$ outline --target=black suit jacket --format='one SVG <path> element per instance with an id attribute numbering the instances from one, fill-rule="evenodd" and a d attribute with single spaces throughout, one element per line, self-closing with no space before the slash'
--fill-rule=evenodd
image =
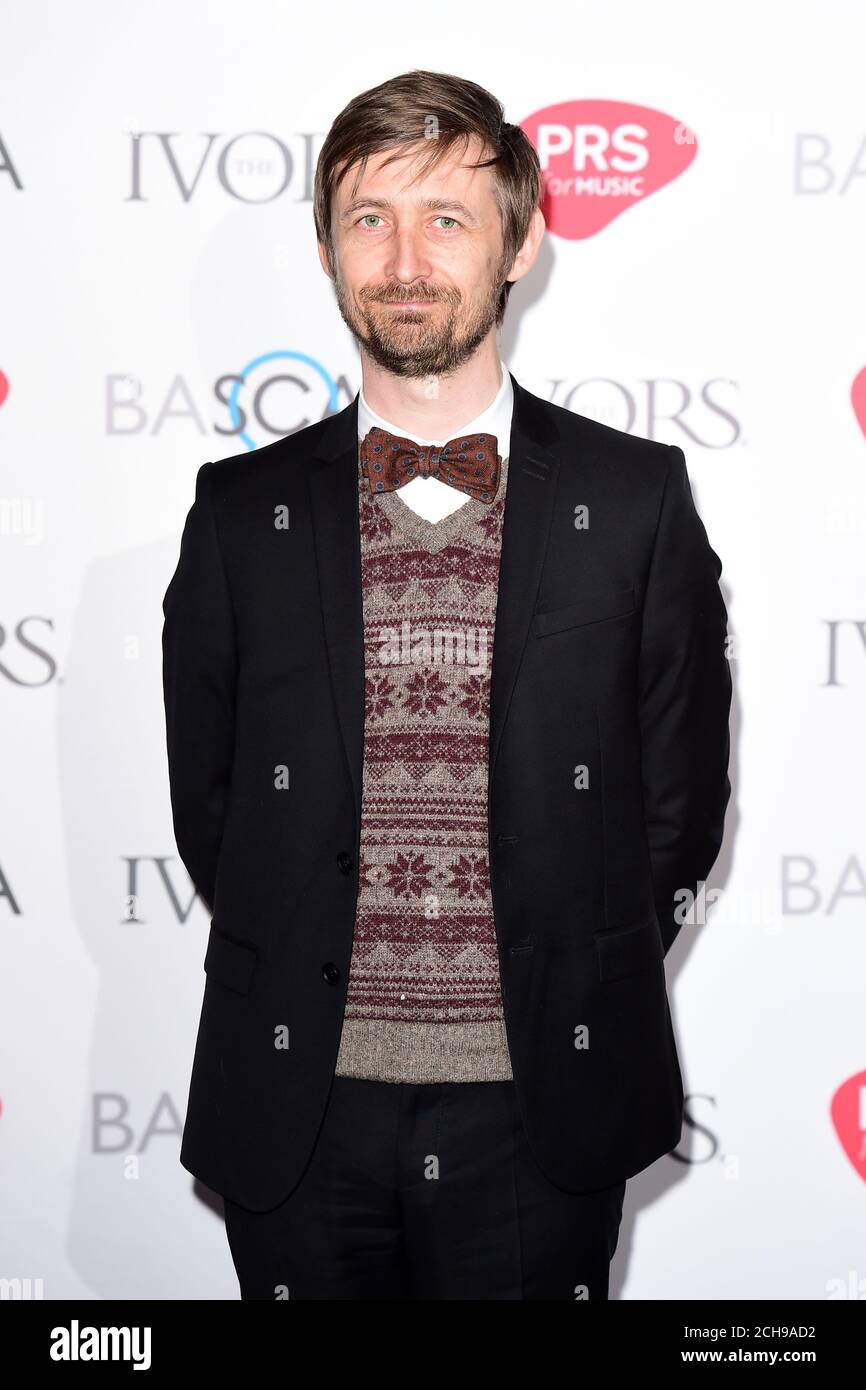
<path id="1" fill-rule="evenodd" d="M 505 1021 L 519 1107 L 536 1161 L 554 1184 L 575 1192 L 611 1185 L 635 1174 L 675 1146 L 681 1136 L 683 1091 L 662 962 L 677 932 L 675 890 L 697 887 L 719 855 L 727 801 L 731 683 L 718 559 L 694 506 L 682 449 L 624 433 L 539 399 L 513 378 L 514 405 L 491 679 L 489 767 L 489 857 Z M 202 464 L 164 604 L 163 675 L 173 824 L 179 853 L 212 917 L 204 965 L 206 976 L 180 1163 L 213 1189 L 253 1211 L 279 1205 L 302 1176 L 323 1118 L 340 1040 L 357 896 L 365 690 L 357 483 L 357 397 L 344 411 L 256 451 Z"/>

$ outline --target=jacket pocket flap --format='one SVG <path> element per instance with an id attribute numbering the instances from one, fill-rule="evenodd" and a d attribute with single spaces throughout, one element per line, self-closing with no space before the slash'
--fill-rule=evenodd
<path id="1" fill-rule="evenodd" d="M 630 614 L 635 608 L 634 586 L 629 586 L 621 589 L 585 595 L 568 605 L 536 612 L 534 616 L 534 630 L 539 635 L 545 635 L 581 625 Z"/>
<path id="2" fill-rule="evenodd" d="M 651 917 L 635 926 L 624 929 L 608 930 L 594 933 L 600 980 L 610 980 L 637 973 L 663 961 L 665 952 L 657 917 L 654 912 Z"/>
<path id="3" fill-rule="evenodd" d="M 212 921 L 204 963 L 205 972 L 224 986 L 241 994 L 248 992 L 258 957 L 257 949 L 224 933 Z"/>

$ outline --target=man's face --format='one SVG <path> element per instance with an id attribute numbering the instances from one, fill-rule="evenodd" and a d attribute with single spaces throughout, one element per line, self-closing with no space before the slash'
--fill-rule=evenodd
<path id="1" fill-rule="evenodd" d="M 495 325 L 501 287 L 510 268 L 504 264 L 501 220 L 494 196 L 493 171 L 464 167 L 485 156 L 477 139 L 464 151 L 461 141 L 421 179 L 409 184 L 418 171 L 418 147 L 408 147 L 405 155 L 382 167 L 392 150 L 372 156 L 356 192 L 352 193 L 356 167 L 345 173 L 334 194 L 332 216 L 337 301 L 343 320 L 373 360 L 395 376 L 418 378 L 449 373 L 466 361 Z M 329 270 L 323 245 L 318 246 L 324 269 Z"/>

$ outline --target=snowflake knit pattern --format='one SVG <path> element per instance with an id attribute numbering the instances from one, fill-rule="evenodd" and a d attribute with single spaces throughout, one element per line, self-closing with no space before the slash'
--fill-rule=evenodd
<path id="1" fill-rule="evenodd" d="M 358 899 L 346 1007 L 335 1074 L 399 1083 L 513 1080 L 503 1015 L 498 955 L 490 887 L 487 802 L 490 680 L 508 461 L 503 458 L 498 495 L 492 504 L 473 497 L 437 523 L 420 517 L 393 491 L 372 495 L 359 459 L 359 512 L 365 660 L 365 717 Z"/>

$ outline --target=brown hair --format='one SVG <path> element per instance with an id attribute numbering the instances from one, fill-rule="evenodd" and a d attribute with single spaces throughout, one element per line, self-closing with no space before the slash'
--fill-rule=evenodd
<path id="1" fill-rule="evenodd" d="M 360 164 L 355 182 L 357 188 L 370 156 L 385 149 L 396 149 L 385 164 L 401 157 L 400 147 L 429 142 L 430 154 L 421 161 L 418 178 L 438 163 L 459 139 L 466 150 L 473 135 L 482 141 L 483 150 L 492 150 L 491 156 L 476 163 L 473 168 L 494 167 L 494 191 L 503 229 L 503 263 L 508 270 L 524 241 L 541 192 L 540 166 L 536 150 L 519 126 L 505 122 L 503 104 L 481 86 L 449 74 L 414 69 L 354 97 L 333 121 L 317 160 L 314 186 L 313 211 L 317 237 L 324 244 L 332 274 L 334 269 L 331 212 L 332 196 L 341 178 L 356 162 Z M 503 318 L 512 282 L 503 283 L 497 314 L 497 325 Z"/>

